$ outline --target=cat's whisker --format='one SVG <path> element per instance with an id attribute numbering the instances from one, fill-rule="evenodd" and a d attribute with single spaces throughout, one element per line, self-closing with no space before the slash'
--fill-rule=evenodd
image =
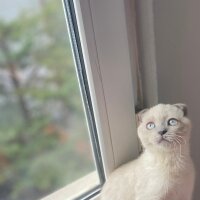
<path id="1" fill-rule="evenodd" d="M 181 146 L 182 142 L 183 140 L 184 142 L 183 138 L 179 138 L 174 135 L 174 136 L 170 138 L 173 138 L 173 148 L 175 148 L 175 144 L 178 144 L 179 150 L 179 155 L 177 159 L 178 159 L 181 161 L 179 162 L 183 164 L 183 160 L 184 156 L 182 153 L 183 153 L 182 150 L 182 144 Z"/>
<path id="2" fill-rule="evenodd" d="M 168 136 L 164 138 L 166 139 L 171 142 L 172 142 L 174 138 L 172 136 Z"/>
<path id="3" fill-rule="evenodd" d="M 181 144 L 182 142 L 183 141 L 179 138 L 175 136 L 174 138 L 176 138 Z"/>
<path id="4" fill-rule="evenodd" d="M 180 136 L 176 135 L 176 137 L 179 141 L 184 142 L 185 146 L 187 144 L 186 139 Z"/>
<path id="5" fill-rule="evenodd" d="M 166 139 L 173 140 L 174 139 L 174 135 L 167 134 L 167 135 L 162 136 Z"/>
<path id="6" fill-rule="evenodd" d="M 181 159 L 183 157 L 182 152 L 181 144 L 179 140 L 176 139 L 178 138 L 174 138 L 174 142 L 175 141 L 179 144 L 179 148 L 180 152 L 179 150 L 180 156 Z"/>
<path id="7" fill-rule="evenodd" d="M 182 143 L 183 141 L 185 145 L 187 144 L 186 139 L 182 136 L 175 134 L 169 132 L 168 134 L 167 132 L 167 136 L 171 137 L 169 136 L 174 137 L 178 138 L 176 139 L 178 140 L 180 140 L 178 141 Z"/>
<path id="8" fill-rule="evenodd" d="M 186 145 L 187 143 L 184 137 L 180 135 L 177 134 L 184 134 L 181 132 L 177 132 L 174 134 L 173 132 L 169 132 L 168 135 L 175 135 L 177 137 L 181 138 L 184 142 Z"/>
<path id="9" fill-rule="evenodd" d="M 174 153 L 176 150 L 176 142 L 179 146 L 180 157 L 181 155 L 182 157 L 182 152 L 181 154 L 182 151 L 180 146 L 180 144 L 181 146 L 180 141 L 176 140 L 174 137 L 174 135 L 172 136 L 173 135 L 169 136 L 166 138 L 164 139 L 167 139 L 171 144 L 172 142 L 173 148 Z"/>
<path id="10" fill-rule="evenodd" d="M 172 139 L 173 149 L 175 152 L 175 143 Z"/>
<path id="11" fill-rule="evenodd" d="M 179 135 L 175 135 L 180 138 L 184 141 L 185 144 L 187 144 L 186 139 Z"/>

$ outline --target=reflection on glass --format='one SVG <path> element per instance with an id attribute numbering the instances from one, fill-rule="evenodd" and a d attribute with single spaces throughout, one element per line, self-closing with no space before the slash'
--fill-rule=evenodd
<path id="1" fill-rule="evenodd" d="M 74 181 L 95 170 L 94 162 L 92 156 L 83 108 L 69 42 L 65 22 L 61 1 L 49 0 L 34 0 L 30 1 L 22 0 L 10 1 L 0 0 L 0 200 L 35 200 L 53 192 L 58 189 Z"/>

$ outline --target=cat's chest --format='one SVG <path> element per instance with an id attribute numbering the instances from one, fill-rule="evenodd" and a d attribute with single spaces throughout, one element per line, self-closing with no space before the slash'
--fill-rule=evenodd
<path id="1" fill-rule="evenodd" d="M 136 185 L 135 190 L 136 196 L 140 196 L 142 200 L 143 199 L 147 199 L 147 196 L 149 200 L 163 199 L 161 198 L 164 196 L 166 196 L 166 194 L 171 192 L 172 191 L 174 187 L 176 187 L 179 181 L 179 177 L 174 177 L 174 176 L 171 171 L 167 170 L 168 169 L 163 170 L 162 168 L 151 167 L 147 167 L 141 174 L 141 179 L 140 177 Z"/>
<path id="2" fill-rule="evenodd" d="M 174 182 L 174 180 L 172 178 L 172 174 L 168 171 L 167 170 L 163 171 L 162 169 L 155 169 L 147 168 L 146 170 L 142 171 L 141 178 L 138 182 L 139 185 L 147 185 L 151 184 L 153 187 L 153 185 L 157 186 L 156 188 L 162 187 L 163 185 L 167 186 L 168 185 L 172 182 Z"/>

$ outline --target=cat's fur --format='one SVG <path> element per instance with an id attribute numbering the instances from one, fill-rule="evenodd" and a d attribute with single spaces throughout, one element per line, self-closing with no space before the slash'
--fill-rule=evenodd
<path id="1" fill-rule="evenodd" d="M 192 195 L 194 183 L 195 172 L 190 155 L 189 144 L 191 125 L 190 121 L 186 115 L 186 106 L 183 104 L 168 105 L 170 104 L 159 104 L 138 114 L 138 135 L 144 148 L 144 151 L 139 158 L 122 166 L 113 172 L 104 185 L 101 195 L 101 200 L 192 200 Z M 174 118 L 178 120 L 177 125 L 173 126 L 167 125 L 169 118 Z M 149 131 L 146 126 L 148 122 L 154 122 L 156 127 Z M 163 129 L 167 129 L 167 132 L 163 135 L 157 133 Z"/>

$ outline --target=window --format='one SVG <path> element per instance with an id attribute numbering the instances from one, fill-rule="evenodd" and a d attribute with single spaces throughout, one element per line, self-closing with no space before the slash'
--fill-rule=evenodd
<path id="1" fill-rule="evenodd" d="M 97 199 L 105 179 L 114 169 L 138 155 L 140 147 L 137 140 L 135 118 L 135 108 L 141 107 L 143 101 L 141 88 L 135 18 L 135 1 L 127 0 L 63 0 L 64 13 L 61 1 L 47 0 L 34 0 L 30 1 L 18 0 L 14 2 L 0 0 L 0 57 L 0 113 L 0 144 L 0 166 L 1 170 L 0 179 L 0 199 L 17 200 L 21 199 L 34 200 L 38 198 L 45 200 L 88 199 Z M 69 32 L 68 36 L 64 17 L 65 12 Z M 9 47 L 5 56 L 5 41 Z M 14 63 L 14 72 L 8 67 Z M 17 79 L 18 88 L 14 85 L 16 81 L 11 79 Z"/>
<path id="2" fill-rule="evenodd" d="M 20 200 L 22 199 L 33 200 L 44 197 L 65 186 L 77 181 L 82 180 L 84 176 L 89 177 L 92 183 L 86 183 L 80 191 L 74 190 L 74 195 L 81 195 L 98 186 L 103 179 L 103 175 L 99 177 L 95 166 L 80 92 L 68 34 L 62 5 L 62 1 L 46 0 L 37 0 L 29 1 L 20 0 L 16 1 L 0 1 L 0 114 L 0 199 L 5 200 Z M 82 87 L 84 102 L 87 103 L 86 111 L 90 121 L 89 126 L 91 131 L 96 132 L 95 127 L 93 124 L 93 117 L 92 108 L 89 101 L 88 90 L 83 76 L 85 72 L 80 72 L 79 76 Z M 83 66 L 79 67 L 79 58 L 76 58 L 78 70 L 83 70 Z M 96 159 L 98 162 L 98 170 L 100 175 L 100 159 Z M 98 149 L 94 150 L 96 156 Z"/>

